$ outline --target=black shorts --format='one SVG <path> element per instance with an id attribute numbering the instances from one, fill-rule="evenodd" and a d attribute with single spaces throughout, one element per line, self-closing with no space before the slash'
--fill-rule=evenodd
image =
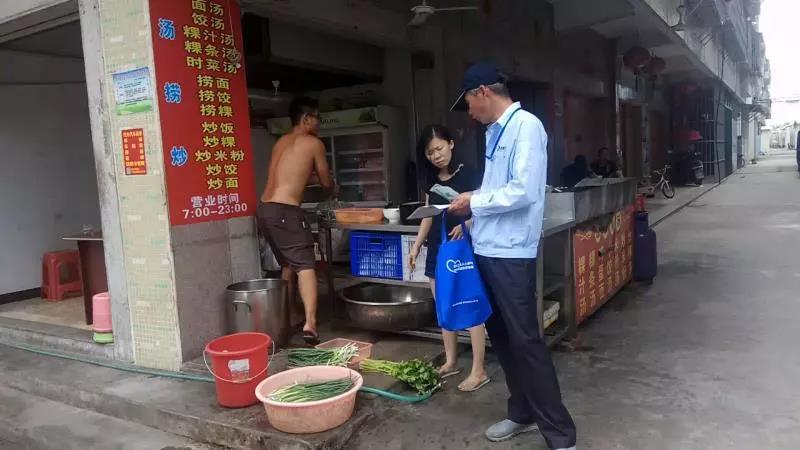
<path id="1" fill-rule="evenodd" d="M 290 267 L 296 271 L 315 268 L 316 264 L 314 249 L 314 239 L 310 225 L 306 219 L 305 212 L 298 206 L 271 202 L 260 204 L 258 210 L 258 221 L 261 232 L 267 240 L 279 263 L 284 267 Z"/>
<path id="2" fill-rule="evenodd" d="M 435 272 L 438 253 L 439 248 L 439 244 L 435 242 L 432 246 L 430 243 L 427 247 L 427 251 L 425 272 L 425 276 L 431 279 L 435 279 Z"/>

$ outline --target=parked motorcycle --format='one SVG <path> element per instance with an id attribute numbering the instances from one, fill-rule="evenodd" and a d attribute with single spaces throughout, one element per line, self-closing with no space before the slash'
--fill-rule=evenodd
<path id="1" fill-rule="evenodd" d="M 692 183 L 699 186 L 702 185 L 705 176 L 704 171 L 704 164 L 702 158 L 702 152 L 695 150 L 693 145 L 690 145 L 688 151 L 680 153 L 678 163 L 678 172 L 682 180 L 687 183 Z"/>
<path id="2" fill-rule="evenodd" d="M 694 145 L 689 145 L 689 154 L 691 158 L 688 165 L 690 170 L 689 178 L 694 180 L 694 183 L 699 186 L 703 184 L 704 176 L 705 178 L 704 169 L 704 164 L 702 158 L 702 152 L 695 150 Z"/>

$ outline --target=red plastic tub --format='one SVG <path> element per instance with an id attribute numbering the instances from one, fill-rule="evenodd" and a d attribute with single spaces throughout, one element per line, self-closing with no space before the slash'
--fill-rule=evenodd
<path id="1" fill-rule="evenodd" d="M 208 368 L 216 380 L 215 384 L 218 403 L 223 407 L 236 408 L 251 406 L 259 402 L 255 393 L 255 389 L 260 382 L 268 377 L 269 355 L 269 349 L 272 345 L 274 355 L 274 343 L 268 334 L 247 332 L 229 335 L 218 338 L 208 343 L 205 349 L 204 360 L 207 353 L 211 358 L 211 364 Z"/>

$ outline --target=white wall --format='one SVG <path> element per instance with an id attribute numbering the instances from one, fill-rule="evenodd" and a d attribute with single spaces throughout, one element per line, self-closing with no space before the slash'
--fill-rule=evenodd
<path id="1" fill-rule="evenodd" d="M 41 31 L 76 20 L 78 11 L 77 0 L 0 0 L 0 42 L 10 41 L 36 32 Z"/>
<path id="2" fill-rule="evenodd" d="M 6 106 L 0 109 L 0 153 L 4 162 L 0 167 L 0 265 L 0 294 L 35 288 L 41 285 L 40 259 L 43 252 L 51 250 L 75 248 L 75 244 L 62 241 L 61 236 L 81 231 L 83 225 L 100 226 L 97 186 L 90 132 L 86 87 L 83 83 L 59 85 L 12 85 L 0 86 L 0 97 Z M 50 61 L 49 70 L 58 70 L 57 62 Z"/>
<path id="3" fill-rule="evenodd" d="M 0 23 L 17 18 L 24 15 L 29 14 L 57 5 L 65 3 L 72 3 L 68 0 L 7 0 L 0 3 Z"/>

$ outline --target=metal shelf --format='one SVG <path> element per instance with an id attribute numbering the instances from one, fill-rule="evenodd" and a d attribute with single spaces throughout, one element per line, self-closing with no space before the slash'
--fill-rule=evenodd
<path id="1" fill-rule="evenodd" d="M 543 296 L 547 297 L 557 291 L 564 288 L 566 282 L 565 277 L 556 275 L 544 275 L 544 281 Z"/>
<path id="2" fill-rule="evenodd" d="M 339 185 L 342 186 L 357 186 L 378 185 L 385 185 L 385 181 L 360 181 L 356 182 L 340 182 Z"/>
<path id="3" fill-rule="evenodd" d="M 548 327 L 545 331 L 545 341 L 548 347 L 552 347 L 566 337 L 569 331 L 568 327 L 557 322 Z"/>
<path id="4" fill-rule="evenodd" d="M 353 276 L 346 268 L 333 266 L 332 270 L 334 277 L 338 278 L 370 283 L 390 285 L 401 286 L 408 286 L 424 288 L 430 288 L 430 284 L 426 282 L 414 282 L 402 280 L 365 277 Z"/>
<path id="5" fill-rule="evenodd" d="M 323 223 L 321 227 L 342 230 L 349 230 L 372 231 L 385 232 L 408 233 L 414 234 L 418 232 L 420 226 L 416 225 L 388 224 L 386 223 L 374 224 L 358 224 L 336 223 Z"/>
<path id="6" fill-rule="evenodd" d="M 340 168 L 339 173 L 372 173 L 383 172 L 383 168 L 359 168 L 357 169 L 341 169 Z"/>
<path id="7" fill-rule="evenodd" d="M 380 148 L 376 149 L 351 150 L 337 151 L 336 154 L 338 156 L 345 156 L 365 154 L 382 153 L 385 151 Z"/>

